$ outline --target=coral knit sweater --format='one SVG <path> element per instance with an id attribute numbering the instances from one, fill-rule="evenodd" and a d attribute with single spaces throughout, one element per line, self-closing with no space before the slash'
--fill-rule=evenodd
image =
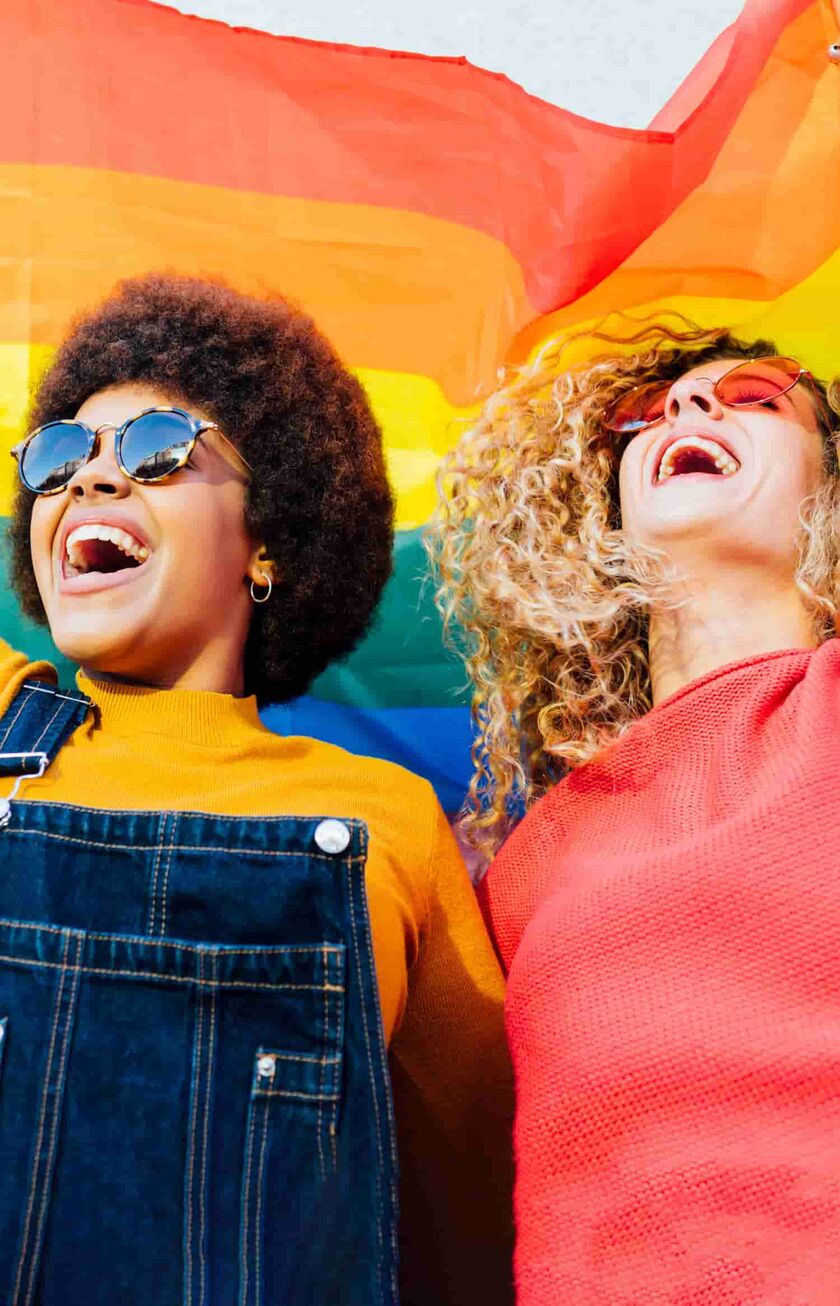
<path id="1" fill-rule="evenodd" d="M 531 810 L 493 864 L 483 889 L 484 905 L 509 975 L 507 1022 L 517 1081 L 517 1277 L 520 1306 L 838 1306 L 840 1292 L 840 641 L 833 639 L 816 651 L 794 650 L 759 656 L 709 674 L 664 701 L 596 760 L 572 773 Z"/>

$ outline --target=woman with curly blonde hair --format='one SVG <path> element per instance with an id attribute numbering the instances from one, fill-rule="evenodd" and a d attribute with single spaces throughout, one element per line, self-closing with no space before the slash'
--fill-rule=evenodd
<path id="1" fill-rule="evenodd" d="M 642 324 L 631 337 L 598 336 L 600 356 L 574 366 L 558 341 L 505 382 L 445 464 L 431 549 L 442 579 L 441 607 L 464 637 L 477 725 L 476 768 L 464 820 L 466 836 L 487 856 L 526 812 L 481 883 L 482 902 L 509 977 L 507 1024 L 517 1076 L 517 1277 L 520 1306 L 751 1303 L 834 1303 L 840 1270 L 840 854 L 835 830 L 840 769 L 839 506 L 840 385 L 825 386 L 766 339 L 750 342 L 681 322 Z"/>

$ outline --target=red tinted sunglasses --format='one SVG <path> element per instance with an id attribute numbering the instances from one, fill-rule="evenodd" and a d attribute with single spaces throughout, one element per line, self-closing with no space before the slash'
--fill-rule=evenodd
<path id="1" fill-rule="evenodd" d="M 713 383 L 712 390 L 719 402 L 728 407 L 746 407 L 770 403 L 792 389 L 803 377 L 812 377 L 796 360 L 785 357 L 769 357 L 739 362 Z M 664 420 L 668 397 L 674 381 L 645 383 L 631 389 L 606 410 L 602 423 L 606 431 L 630 435 Z"/>

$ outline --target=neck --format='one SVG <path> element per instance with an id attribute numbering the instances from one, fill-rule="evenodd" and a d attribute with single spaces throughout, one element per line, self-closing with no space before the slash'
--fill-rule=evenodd
<path id="1" fill-rule="evenodd" d="M 163 665 L 147 664 L 132 659 L 132 664 L 124 669 L 116 667 L 110 670 L 83 664 L 82 671 L 91 680 L 110 683 L 135 685 L 145 688 L 211 692 L 239 697 L 244 696 L 244 656 L 242 647 L 228 639 L 206 642 L 193 654 L 185 653 L 179 658 L 168 659 Z"/>
<path id="2" fill-rule="evenodd" d="M 649 650 L 653 702 L 654 706 L 694 680 L 729 663 L 781 649 L 816 647 L 819 641 L 804 601 L 792 581 L 780 582 L 778 576 L 765 577 L 754 572 L 734 573 L 725 568 L 680 582 L 677 595 L 678 607 L 651 615 Z"/>

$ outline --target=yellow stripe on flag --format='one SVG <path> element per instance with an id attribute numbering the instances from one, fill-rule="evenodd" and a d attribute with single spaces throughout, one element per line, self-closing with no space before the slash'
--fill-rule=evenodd
<path id="1" fill-rule="evenodd" d="M 449 403 L 438 385 L 428 378 L 404 373 L 393 373 L 368 369 L 357 369 L 357 374 L 365 388 L 376 416 L 382 428 L 390 478 L 397 497 L 397 527 L 406 530 L 422 526 L 430 515 L 435 501 L 435 473 L 441 457 L 455 444 L 466 425 L 476 414 L 479 408 L 457 408 Z"/>
<path id="2" fill-rule="evenodd" d="M 601 352 L 631 352 L 634 346 L 616 346 L 593 339 L 585 333 L 596 330 L 620 336 L 628 332 L 628 322 L 664 317 L 669 313 L 679 313 L 705 327 L 725 326 L 746 339 L 768 337 L 784 353 L 794 357 L 821 379 L 829 379 L 840 374 L 840 317 L 835 307 L 840 303 L 840 253 L 839 249 L 809 276 L 771 301 L 727 296 L 679 295 L 661 297 L 627 306 L 626 316 L 615 314 L 572 323 L 533 345 L 528 354 L 530 361 L 554 339 L 562 339 L 567 332 L 574 337 L 564 355 L 567 366 L 580 365 Z"/>
<path id="3" fill-rule="evenodd" d="M 428 518 L 434 502 L 434 475 L 440 457 L 455 441 L 474 410 L 460 409 L 449 403 L 439 386 L 428 377 L 360 368 L 356 370 L 382 428 L 390 476 L 397 496 L 397 528 L 407 530 L 421 526 Z M 23 435 L 28 400 L 33 386 L 54 352 L 50 346 L 0 343 L 0 517 L 10 514 L 15 478 L 15 463 L 6 453 Z"/>
<path id="4" fill-rule="evenodd" d="M 49 346 L 11 343 L 0 343 L 0 516 L 9 516 L 16 477 L 15 462 L 7 453 L 22 437 L 29 396 L 33 387 L 54 351 Z"/>

